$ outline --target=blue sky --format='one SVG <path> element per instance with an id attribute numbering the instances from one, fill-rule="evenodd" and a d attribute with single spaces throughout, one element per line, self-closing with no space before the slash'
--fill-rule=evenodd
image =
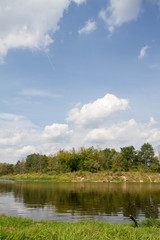
<path id="1" fill-rule="evenodd" d="M 159 92 L 160 86 L 160 33 L 159 29 L 160 21 L 160 0 L 154 0 L 33 0 L 29 0 L 22 4 L 20 0 L 1 0 L 0 33 L 0 78 L 1 82 L 0 95 L 0 161 L 13 163 L 31 153 L 53 154 L 60 149 L 68 149 L 95 146 L 103 149 L 107 147 L 119 149 L 121 147 L 133 145 L 137 150 L 144 142 L 150 142 L 155 149 L 160 144 L 160 113 L 159 108 L 160 96 Z"/>

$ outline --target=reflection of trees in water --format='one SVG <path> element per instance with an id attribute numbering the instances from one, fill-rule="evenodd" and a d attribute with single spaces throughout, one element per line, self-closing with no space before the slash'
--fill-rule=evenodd
<path id="1" fill-rule="evenodd" d="M 159 192 L 160 184 L 145 184 L 125 183 L 121 184 L 107 183 L 25 183 L 21 183 L 9 184 L 2 184 L 0 188 L 0 192 L 14 192 L 15 199 L 19 199 L 19 201 L 23 201 L 26 207 L 41 207 L 48 206 L 52 208 L 54 206 L 57 210 L 57 212 L 62 213 L 69 211 L 73 214 L 78 211 L 80 215 L 96 215 L 100 214 L 115 215 L 123 211 L 123 215 L 127 217 L 131 214 L 138 218 L 139 213 L 143 213 L 147 218 L 149 217 L 158 218 L 158 206 L 160 203 L 160 197 Z"/>
<path id="2" fill-rule="evenodd" d="M 13 190 L 13 184 L 11 183 L 4 182 L 0 182 L 0 194 L 3 195 L 1 194 L 11 193 Z"/>

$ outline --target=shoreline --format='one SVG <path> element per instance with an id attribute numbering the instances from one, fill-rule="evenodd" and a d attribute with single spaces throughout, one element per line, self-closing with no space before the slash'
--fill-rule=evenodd
<path id="1" fill-rule="evenodd" d="M 95 182 L 118 183 L 122 182 L 153 183 L 160 183 L 160 174 L 158 173 L 152 173 L 126 172 L 115 172 L 117 173 L 109 172 L 100 172 L 96 173 L 84 172 L 73 172 L 71 173 L 57 174 L 53 174 L 31 173 L 12 175 L 6 175 L 0 176 L 0 179 L 8 180 L 23 181 L 32 181 L 63 182 Z"/>

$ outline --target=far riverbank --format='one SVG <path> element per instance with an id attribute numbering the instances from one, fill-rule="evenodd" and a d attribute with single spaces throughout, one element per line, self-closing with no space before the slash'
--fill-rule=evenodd
<path id="1" fill-rule="evenodd" d="M 0 176 L 0 179 L 12 180 L 21 181 L 41 181 L 60 182 L 141 182 L 145 182 L 160 183 L 160 173 L 153 173 L 127 172 L 114 172 L 116 173 L 110 172 L 102 172 L 94 173 L 86 172 L 78 171 L 80 172 L 76 172 L 61 174 L 51 174 L 31 173 L 24 174 L 10 175 L 6 175 Z"/>

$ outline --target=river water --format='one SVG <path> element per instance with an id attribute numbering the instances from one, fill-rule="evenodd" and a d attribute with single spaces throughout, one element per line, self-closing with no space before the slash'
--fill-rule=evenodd
<path id="1" fill-rule="evenodd" d="M 136 219 L 140 221 L 150 217 L 158 219 L 160 216 L 160 184 L 156 183 L 52 183 L 44 182 L 46 183 L 38 182 L 16 182 L 1 180 L 0 183 L 0 214 L 4 214 L 9 216 L 24 217 L 31 218 L 35 220 L 64 221 L 69 221 L 71 222 L 85 220 L 94 220 L 115 223 L 129 222 L 129 214 L 133 215 Z"/>

